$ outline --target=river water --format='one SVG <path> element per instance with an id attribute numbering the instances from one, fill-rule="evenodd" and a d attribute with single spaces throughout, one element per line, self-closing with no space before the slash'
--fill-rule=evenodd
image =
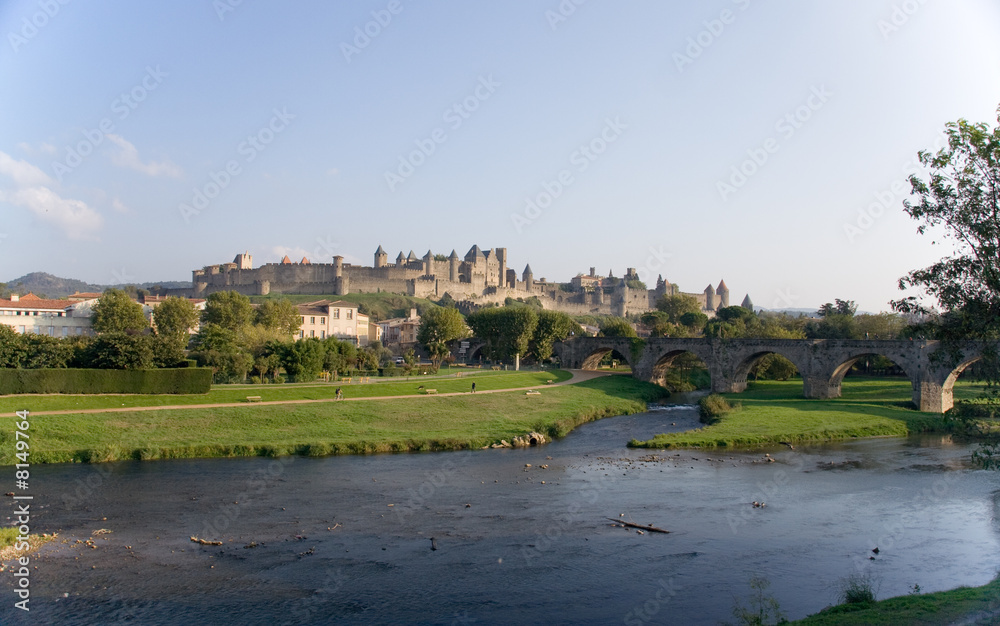
<path id="1" fill-rule="evenodd" d="M 997 474 L 967 468 L 968 449 L 940 436 L 859 441 L 805 448 L 719 453 L 628 450 L 626 441 L 698 426 L 695 411 L 687 406 L 586 424 L 562 440 L 538 448 L 360 457 L 192 460 L 32 467 L 32 531 L 60 533 L 31 560 L 29 613 L 14 609 L 14 574 L 4 572 L 0 589 L 0 621 L 4 624 L 370 624 L 374 623 L 715 624 L 731 618 L 734 601 L 749 598 L 749 576 L 763 576 L 787 617 L 798 618 L 836 602 L 839 581 L 856 571 L 871 576 L 883 597 L 908 593 L 914 584 L 926 592 L 989 582 L 1000 564 L 1000 486 Z M 668 529 L 670 534 L 637 531 L 612 524 L 608 517 Z M 190 536 L 225 542 L 220 546 L 194 544 Z M 5 501 L 4 518 L 14 507 Z"/>

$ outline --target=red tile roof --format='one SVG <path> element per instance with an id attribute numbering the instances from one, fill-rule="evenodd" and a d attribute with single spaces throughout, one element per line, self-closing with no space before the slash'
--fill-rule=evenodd
<path id="1" fill-rule="evenodd" d="M 46 310 L 63 310 L 77 303 L 69 300 L 41 299 L 36 296 L 26 300 L 23 296 L 16 302 L 6 299 L 0 299 L 0 308 L 4 308 Z"/>

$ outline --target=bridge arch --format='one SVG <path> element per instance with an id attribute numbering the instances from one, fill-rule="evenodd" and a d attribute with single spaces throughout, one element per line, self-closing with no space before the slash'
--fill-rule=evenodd
<path id="1" fill-rule="evenodd" d="M 910 372 L 913 368 L 897 356 L 895 357 L 887 351 L 871 351 L 867 351 L 849 356 L 833 369 L 829 383 L 833 387 L 840 388 L 844 378 L 857 362 L 865 357 L 872 356 L 882 357 L 889 360 L 902 370 L 906 377 L 913 381 L 915 372 Z"/>
<path id="2" fill-rule="evenodd" d="M 706 360 L 703 356 L 692 350 L 683 348 L 677 348 L 675 349 L 668 349 L 660 354 L 658 358 L 654 361 L 648 381 L 662 386 L 665 384 L 667 372 L 673 367 L 676 360 L 684 355 L 691 355 L 698 359 L 709 373 L 711 379 L 711 370 L 709 367 L 710 360 Z"/>
<path id="3" fill-rule="evenodd" d="M 777 355 L 783 357 L 792 363 L 800 375 L 807 371 L 808 363 L 802 361 L 801 356 L 788 351 L 784 351 L 779 348 L 761 348 L 752 350 L 736 359 L 736 363 L 729 375 L 730 385 L 730 391 L 736 392 L 743 391 L 747 388 L 749 374 L 753 368 L 760 360 L 769 355 Z"/>
<path id="4" fill-rule="evenodd" d="M 598 369 L 601 361 L 609 354 L 618 354 L 623 362 L 628 364 L 630 368 L 632 367 L 631 358 L 627 350 L 623 353 L 619 346 L 601 346 L 592 349 L 589 353 L 583 356 L 581 363 L 581 369 L 590 370 L 594 370 Z"/>

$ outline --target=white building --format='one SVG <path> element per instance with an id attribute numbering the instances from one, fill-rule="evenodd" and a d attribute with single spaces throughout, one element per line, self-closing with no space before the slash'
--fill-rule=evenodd
<path id="1" fill-rule="evenodd" d="M 19 334 L 40 334 L 55 337 L 64 337 L 80 335 L 94 335 L 91 324 L 91 306 L 97 299 L 78 299 L 70 300 L 42 299 L 30 293 L 23 296 L 11 295 L 9 299 L 0 299 L 0 322 L 12 328 Z"/>
<path id="2" fill-rule="evenodd" d="M 321 339 L 332 337 L 342 340 L 349 341 L 359 346 L 368 346 L 370 334 L 370 321 L 368 315 L 359 313 L 357 304 L 341 301 L 331 302 L 326 299 L 314 302 L 296 305 L 302 320 L 298 335 L 299 339 L 313 337 Z"/>

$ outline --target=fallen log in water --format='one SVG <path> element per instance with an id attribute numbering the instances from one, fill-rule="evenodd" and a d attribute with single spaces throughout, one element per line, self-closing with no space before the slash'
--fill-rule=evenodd
<path id="1" fill-rule="evenodd" d="M 609 520 L 624 525 L 624 526 L 652 532 L 657 532 L 667 534 L 669 534 L 671 531 L 655 527 L 651 525 L 644 526 L 619 519 L 611 518 L 606 518 Z"/>
<path id="2" fill-rule="evenodd" d="M 202 539 L 193 536 L 189 538 L 193 542 L 203 545 L 223 545 L 223 541 L 210 541 Z"/>

